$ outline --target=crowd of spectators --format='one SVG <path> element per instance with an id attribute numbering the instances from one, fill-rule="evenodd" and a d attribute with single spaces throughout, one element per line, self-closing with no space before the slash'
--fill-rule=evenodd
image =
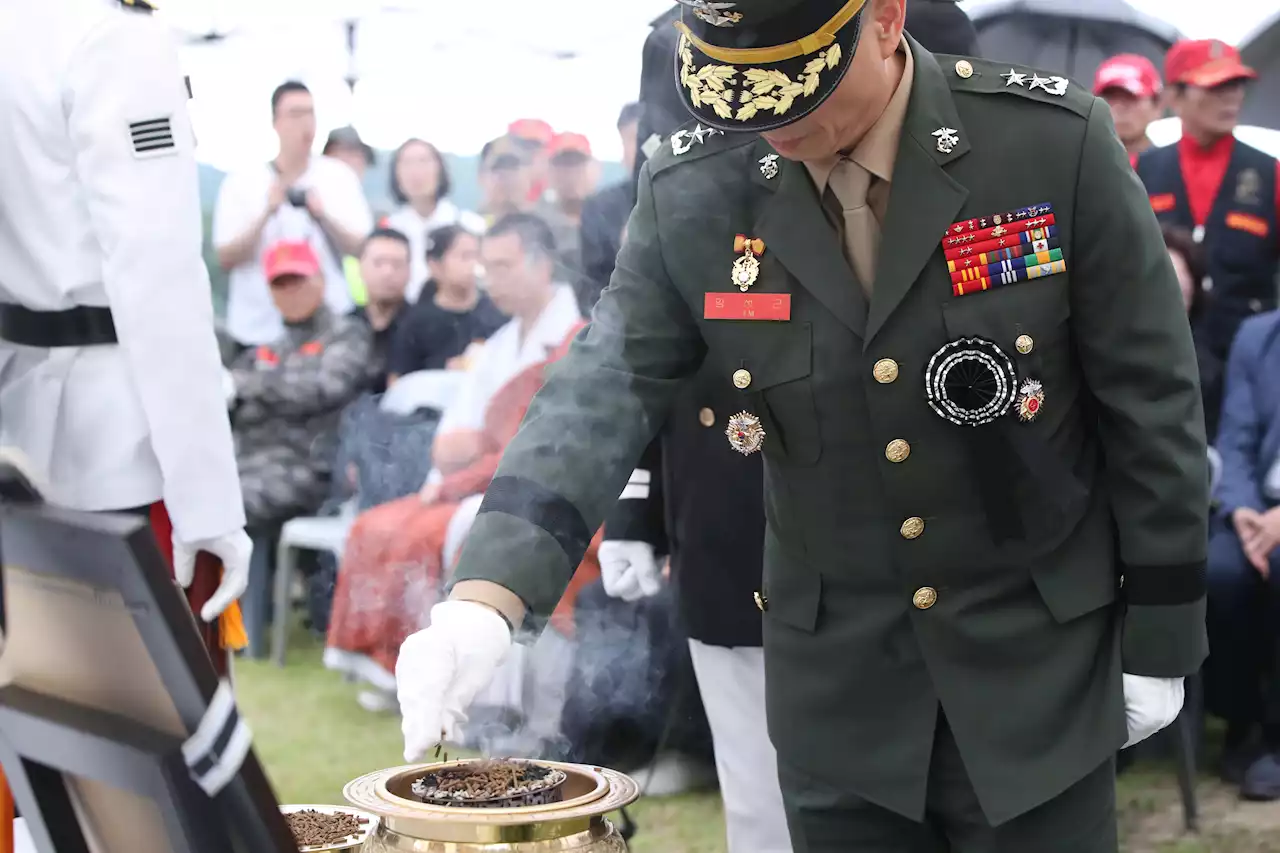
<path id="1" fill-rule="evenodd" d="M 334 129 L 317 155 L 314 99 L 305 85 L 291 80 L 276 88 L 269 105 L 280 148 L 273 161 L 227 175 L 217 201 L 212 237 L 219 262 L 230 273 L 226 331 L 234 341 L 225 381 L 255 549 L 250 587 L 244 603 L 252 655 L 264 656 L 273 560 L 283 525 L 294 517 L 327 516 L 349 527 L 342 555 L 305 553 L 307 621 L 326 638 L 325 665 L 361 684 L 357 702 L 372 713 L 395 711 L 394 668 L 400 643 L 418 628 L 449 581 L 449 570 L 506 444 L 514 433 L 548 366 L 565 350 L 608 280 L 634 198 L 633 179 L 599 189 L 601 168 L 585 135 L 556 132 L 542 120 L 520 119 L 483 147 L 479 161 L 480 209 L 471 211 L 454 202 L 448 163 L 430 141 L 411 137 L 389 155 L 391 210 L 374 211 L 360 188 L 377 155 L 350 126 Z M 472 745 L 493 751 L 569 755 L 559 724 L 576 657 L 574 605 L 577 591 L 599 579 L 594 544 L 546 634 L 529 652 L 514 654 L 500 683 L 479 698 L 467 736 Z M 639 105 L 624 105 L 617 122 L 628 176 L 634 172 Z M 576 718 L 591 718 L 591 709 L 578 708 Z"/>
<path id="2" fill-rule="evenodd" d="M 1212 475 L 1216 479 L 1208 549 L 1208 617 L 1210 656 L 1204 671 L 1206 708 L 1226 722 L 1225 747 L 1218 774 L 1250 800 L 1280 800 L 1280 550 L 1280 397 L 1277 298 L 1277 272 L 1280 268 L 1280 167 L 1275 159 L 1240 142 L 1234 136 L 1249 83 L 1257 76 L 1232 47 L 1216 40 L 1181 41 L 1168 52 L 1162 74 L 1150 60 L 1136 55 L 1113 56 L 1098 69 L 1093 89 L 1111 108 L 1119 141 L 1125 146 L 1161 223 L 1172 266 L 1182 290 L 1197 357 Z M 1165 148 L 1153 147 L 1147 128 L 1168 110 L 1181 121 L 1181 140 Z"/>

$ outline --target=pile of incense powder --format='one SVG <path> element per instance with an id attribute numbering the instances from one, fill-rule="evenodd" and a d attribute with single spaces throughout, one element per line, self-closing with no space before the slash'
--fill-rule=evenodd
<path id="1" fill-rule="evenodd" d="M 460 802 L 489 800 L 528 794 L 554 786 L 565 779 L 562 771 L 532 763 L 503 760 L 490 760 L 452 767 L 429 773 L 412 784 L 413 793 L 424 800 L 437 802 L 446 801 Z"/>
<path id="2" fill-rule="evenodd" d="M 324 813 L 313 810 L 303 810 L 284 815 L 300 848 L 326 847 L 346 842 L 355 841 L 363 834 L 369 822 L 368 819 L 344 813 Z"/>

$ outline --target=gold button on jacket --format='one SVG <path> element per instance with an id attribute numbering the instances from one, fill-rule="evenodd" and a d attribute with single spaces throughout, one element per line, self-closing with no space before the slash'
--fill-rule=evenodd
<path id="1" fill-rule="evenodd" d="M 699 410 L 699 421 L 701 425 L 708 428 L 715 425 L 715 412 L 710 408 L 705 407 Z"/>
<path id="2" fill-rule="evenodd" d="M 955 70 L 958 76 L 966 80 L 974 75 L 974 68 L 970 62 L 966 60 L 959 60 L 955 65 Z"/>
<path id="3" fill-rule="evenodd" d="M 899 366 L 896 361 L 889 359 L 881 359 L 874 364 L 873 371 L 873 375 L 877 382 L 884 384 L 888 384 L 893 382 L 898 378 L 899 372 Z"/>
<path id="4" fill-rule="evenodd" d="M 749 387 L 752 381 L 752 376 L 750 372 L 744 369 L 741 369 L 734 372 L 732 376 L 732 381 L 735 387 L 741 390 Z"/>
<path id="5" fill-rule="evenodd" d="M 913 596 L 913 603 L 916 608 L 923 610 L 931 608 L 936 602 L 938 597 L 936 590 L 930 587 L 922 587 L 915 592 Z"/>
<path id="6" fill-rule="evenodd" d="M 1015 346 L 1018 352 L 1023 355 L 1030 354 L 1034 348 L 1034 340 L 1028 335 L 1019 335 L 1015 342 Z"/>
<path id="7" fill-rule="evenodd" d="M 912 540 L 918 538 L 923 534 L 925 527 L 925 523 L 923 519 L 918 517 L 911 517 L 903 522 L 900 529 L 901 536 L 905 539 Z"/>
<path id="8" fill-rule="evenodd" d="M 756 605 L 761 612 L 767 611 L 768 607 L 768 599 L 758 591 L 754 593 L 754 598 Z"/>
<path id="9" fill-rule="evenodd" d="M 911 452 L 911 446 L 907 441 L 900 439 L 896 439 L 888 443 L 885 452 L 886 458 L 893 463 L 900 463 L 906 460 L 909 456 Z"/>

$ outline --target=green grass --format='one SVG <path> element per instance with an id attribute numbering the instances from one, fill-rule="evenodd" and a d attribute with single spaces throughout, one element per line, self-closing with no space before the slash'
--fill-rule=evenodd
<path id="1" fill-rule="evenodd" d="M 355 703 L 357 687 L 323 668 L 321 642 L 300 632 L 294 634 L 287 666 L 281 669 L 264 662 L 236 662 L 237 699 L 255 734 L 255 748 L 268 773 L 281 803 L 343 804 L 342 788 L 346 782 L 372 771 L 403 763 L 401 736 L 396 716 L 368 714 Z M 1215 813 L 1237 808 L 1231 793 L 1209 782 L 1201 785 L 1204 832 L 1202 838 L 1181 838 L 1172 769 L 1159 767 L 1136 767 L 1119 778 L 1117 788 L 1121 827 L 1127 853 L 1271 853 L 1280 849 L 1274 822 L 1263 832 L 1214 825 Z M 631 844 L 633 853 L 724 853 L 723 813 L 717 792 L 663 798 L 645 798 L 629 810 L 641 830 Z"/>

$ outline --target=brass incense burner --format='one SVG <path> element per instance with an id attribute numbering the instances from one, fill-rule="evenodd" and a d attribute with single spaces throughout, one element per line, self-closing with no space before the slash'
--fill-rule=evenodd
<path id="1" fill-rule="evenodd" d="M 423 802 L 412 793 L 413 783 L 432 771 L 476 763 L 473 759 L 437 764 L 403 766 L 379 771 L 351 781 L 344 789 L 344 797 L 356 808 L 380 818 L 377 827 L 360 849 L 361 853 L 531 853 L 626 853 L 627 845 L 606 815 L 634 802 L 640 794 L 637 782 L 618 772 L 598 767 L 539 761 L 534 763 L 561 771 L 565 776 L 558 802 L 504 808 L 432 805 Z"/>

